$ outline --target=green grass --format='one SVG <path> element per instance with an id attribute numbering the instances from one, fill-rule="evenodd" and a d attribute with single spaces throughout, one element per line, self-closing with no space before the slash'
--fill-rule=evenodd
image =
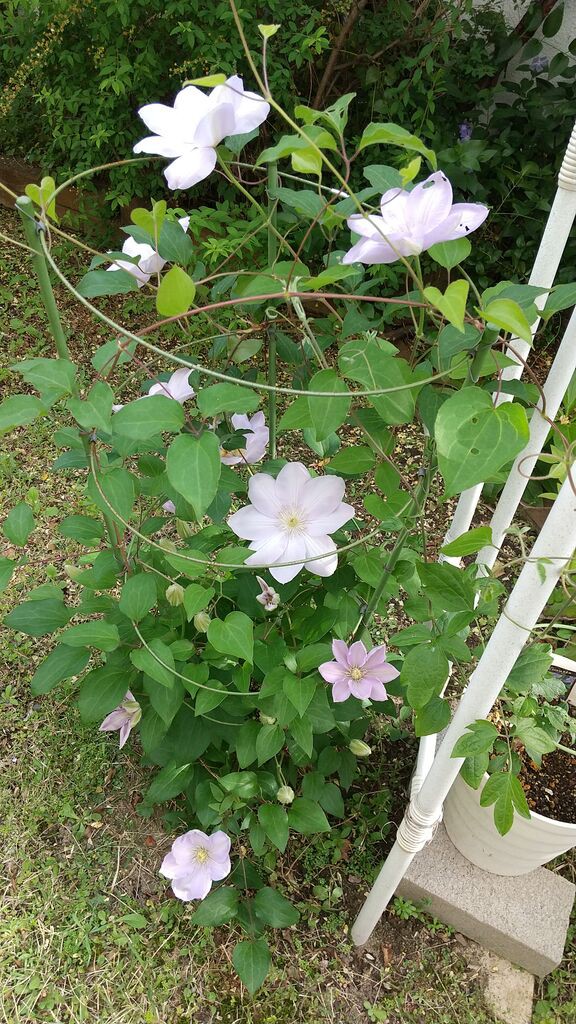
<path id="1" fill-rule="evenodd" d="M 224 928 L 215 932 L 190 925 L 191 908 L 173 899 L 157 868 L 172 839 L 160 818 L 144 819 L 137 814 L 138 795 L 147 786 L 147 770 L 139 765 L 136 743 L 118 753 L 116 739 L 82 726 L 74 705 L 74 684 L 42 699 L 30 696 L 28 681 L 51 641 L 26 639 L 5 629 L 0 636 L 0 766 L 4 780 L 0 795 L 0 839 L 3 867 L 0 905 L 0 1020 L 1 1024 L 97 1022 L 103 1024 L 313 1024 L 317 1022 L 401 1024 L 489 1024 L 474 975 L 454 935 L 405 902 L 383 920 L 366 950 L 353 949 L 347 930 L 386 843 L 388 810 L 404 793 L 403 765 L 373 763 L 374 776 L 350 802 L 351 823 L 325 838 L 297 842 L 282 860 L 266 864 L 271 883 L 282 885 L 301 910 L 301 925 L 274 936 L 274 968 L 265 988 L 251 1000 L 241 986 L 230 962 L 236 936 Z M 55 523 L 66 514 L 83 509 L 82 473 L 54 476 L 49 467 L 56 454 L 49 424 L 17 430 L 0 448 L 0 520 L 18 500 L 29 500 L 38 521 L 25 562 L 17 571 L 10 591 L 0 597 L 1 614 L 33 586 L 51 579 L 63 580 L 63 562 L 73 560 L 74 546 L 55 535 Z M 5 250 L 0 259 L 0 299 L 7 299 L 11 317 L 3 329 L 0 383 L 12 386 L 8 364 L 21 357 L 52 354 L 38 297 L 21 256 L 9 263 Z M 541 986 L 537 1024 L 576 1021 L 575 983 L 568 962 Z M 105 339 L 61 294 L 74 351 L 87 364 L 92 350 Z M 2 230 L 15 230 L 14 217 L 2 215 Z"/>

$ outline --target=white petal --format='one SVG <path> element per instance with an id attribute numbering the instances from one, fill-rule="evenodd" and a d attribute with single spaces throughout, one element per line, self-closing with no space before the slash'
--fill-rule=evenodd
<path id="1" fill-rule="evenodd" d="M 312 556 L 323 555 L 330 551 L 328 557 L 316 558 L 312 561 L 306 561 L 306 568 L 312 573 L 324 577 L 331 576 L 336 571 L 338 563 L 338 557 L 336 553 L 336 545 L 332 539 L 326 535 L 315 537 L 311 537 L 307 534 L 306 539 L 306 550 L 308 559 Z"/>
<path id="2" fill-rule="evenodd" d="M 210 97 L 199 88 L 192 86 L 187 86 L 178 93 L 174 102 L 174 108 L 180 120 L 180 124 L 184 124 L 185 139 L 195 140 L 195 129 L 199 122 L 210 109 Z"/>
<path id="3" fill-rule="evenodd" d="M 302 493 L 300 505 L 305 511 L 308 518 L 312 520 L 319 516 L 333 512 L 342 501 L 345 489 L 345 483 L 343 479 L 336 476 L 325 476 L 310 479 Z"/>
<path id="4" fill-rule="evenodd" d="M 303 464 L 299 462 L 286 464 L 280 471 L 276 479 L 276 492 L 281 505 L 290 507 L 300 505 L 301 500 L 301 496 L 306 485 L 311 479 L 310 474 Z"/>
<path id="5" fill-rule="evenodd" d="M 277 481 L 270 474 L 259 473 L 250 478 L 248 489 L 248 496 L 253 505 L 261 512 L 271 518 L 277 517 L 280 510 L 282 503 L 278 493 Z"/>
<path id="6" fill-rule="evenodd" d="M 163 137 L 156 135 L 144 138 L 134 145 L 133 150 L 134 153 L 147 153 L 171 158 L 178 157 L 191 150 L 191 146 L 173 137 Z"/>
<path id="7" fill-rule="evenodd" d="M 370 238 L 374 240 L 379 240 L 382 236 L 386 234 L 386 223 L 382 217 L 374 216 L 364 216 L 360 214 L 356 214 L 347 219 L 347 225 L 351 232 L 366 238 Z"/>
<path id="8" fill-rule="evenodd" d="M 399 259 L 399 254 L 388 244 L 383 241 L 377 241 L 362 238 L 341 258 L 344 265 L 352 264 L 357 262 L 367 264 L 387 264 L 395 262 Z"/>
<path id="9" fill-rule="evenodd" d="M 228 103 L 224 103 L 209 111 L 205 114 L 197 125 L 195 130 L 194 139 L 197 145 L 211 147 L 216 146 L 227 136 L 235 133 L 234 107 Z"/>
<path id="10" fill-rule="evenodd" d="M 247 430 L 251 430 L 251 424 L 249 418 L 246 414 L 233 414 L 231 418 L 231 425 L 236 431 Z"/>
<path id="11" fill-rule="evenodd" d="M 341 503 L 335 511 L 326 515 L 318 517 L 308 522 L 306 528 L 307 534 L 311 537 L 318 537 L 325 534 L 331 534 L 339 529 L 352 519 L 355 515 L 355 509 L 350 505 L 346 503 Z"/>
<path id="12" fill-rule="evenodd" d="M 422 236 L 442 223 L 450 213 L 453 195 L 451 184 L 443 172 L 439 171 L 432 174 L 423 182 L 417 185 L 409 195 L 410 225 L 416 235 Z"/>
<path id="13" fill-rule="evenodd" d="M 160 103 L 146 104 L 137 111 L 139 115 L 149 129 L 157 135 L 167 137 L 176 138 L 180 135 L 181 127 L 181 122 L 174 108 Z"/>
<path id="14" fill-rule="evenodd" d="M 249 566 L 268 567 L 275 563 L 288 560 L 284 557 L 287 544 L 287 538 L 285 534 L 277 533 L 261 541 L 255 541 L 249 546 L 254 550 L 254 554 L 250 555 L 246 560 L 244 564 Z M 271 571 L 271 575 L 276 579 L 275 571 Z M 290 578 L 297 574 L 298 569 Z"/>
<path id="15" fill-rule="evenodd" d="M 145 258 L 142 258 L 139 265 L 142 271 L 149 275 L 158 274 L 162 269 L 166 262 L 158 253 L 152 250 L 152 254 Z"/>
<path id="16" fill-rule="evenodd" d="M 180 188 L 185 189 L 191 187 L 208 176 L 215 167 L 217 157 L 214 148 L 200 148 L 191 150 L 169 164 L 164 172 L 169 188 L 174 189 Z"/>
<path id="17" fill-rule="evenodd" d="M 278 526 L 271 518 L 265 515 L 253 506 L 248 505 L 233 513 L 227 520 L 229 526 L 237 536 L 243 539 L 255 541 L 263 541 L 278 534 Z"/>
<path id="18" fill-rule="evenodd" d="M 194 389 L 188 384 L 188 379 L 192 370 L 188 367 L 182 367 L 172 374 L 167 384 L 168 393 L 172 398 L 181 403 L 194 396 Z"/>
<path id="19" fill-rule="evenodd" d="M 241 134 L 251 131 L 260 125 L 268 116 L 270 109 L 269 104 L 258 94 L 244 90 L 243 81 L 239 76 L 231 76 L 223 85 L 214 89 L 211 98 L 213 102 L 230 104 L 234 112 L 234 126 L 230 134 Z"/>

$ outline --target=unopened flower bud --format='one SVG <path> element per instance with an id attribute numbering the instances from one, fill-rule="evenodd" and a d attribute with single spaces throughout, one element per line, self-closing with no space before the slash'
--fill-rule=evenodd
<path id="1" fill-rule="evenodd" d="M 177 549 L 175 542 L 167 538 L 161 538 L 158 543 L 161 548 L 165 551 L 171 553 L 175 553 Z"/>
<path id="2" fill-rule="evenodd" d="M 194 615 L 193 620 L 194 625 L 197 631 L 202 632 L 207 632 L 211 619 L 210 615 L 205 611 L 200 611 Z"/>
<path id="3" fill-rule="evenodd" d="M 80 578 L 83 572 L 83 570 L 79 567 L 71 564 L 65 563 L 64 566 L 64 571 L 68 578 L 74 582 L 77 582 Z"/>
<path id="4" fill-rule="evenodd" d="M 278 789 L 276 797 L 277 801 L 282 804 L 287 805 L 291 804 L 295 798 L 295 794 L 293 789 L 289 786 L 284 785 Z"/>
<path id="5" fill-rule="evenodd" d="M 368 757 L 371 755 L 372 751 L 371 747 L 364 742 L 358 739 L 352 739 L 349 745 L 349 750 L 357 757 Z"/>
<path id="6" fill-rule="evenodd" d="M 276 722 L 276 718 L 267 715 L 260 711 L 259 719 L 260 717 L 260 722 L 264 725 L 274 725 Z"/>
<path id="7" fill-rule="evenodd" d="M 180 539 L 184 540 L 192 536 L 195 532 L 193 524 L 187 522 L 182 520 L 178 519 L 176 523 L 176 527 L 178 535 Z"/>
<path id="8" fill-rule="evenodd" d="M 166 590 L 165 595 L 166 599 L 171 606 L 176 607 L 182 605 L 184 598 L 184 589 L 179 583 L 172 583 Z"/>

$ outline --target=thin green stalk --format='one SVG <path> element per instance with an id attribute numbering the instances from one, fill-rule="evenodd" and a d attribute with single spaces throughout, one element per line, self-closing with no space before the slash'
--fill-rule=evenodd
<path id="1" fill-rule="evenodd" d="M 53 293 L 52 285 L 37 228 L 32 200 L 26 196 L 21 196 L 16 201 L 16 206 L 20 215 L 26 239 L 30 247 L 34 250 L 34 254 L 31 258 L 33 267 L 38 281 L 44 306 L 59 357 L 70 361 L 70 354 Z"/>
<path id="2" fill-rule="evenodd" d="M 267 224 L 268 246 L 268 267 L 272 268 L 276 261 L 278 249 L 276 233 L 277 199 L 273 196 L 278 184 L 278 170 L 276 162 L 271 162 L 268 166 L 267 192 L 268 198 L 268 220 Z M 276 339 L 275 326 L 272 322 L 267 327 L 267 374 L 268 384 L 274 389 L 277 381 L 276 350 Z M 271 390 L 268 400 L 269 434 L 269 445 L 271 457 L 276 459 L 277 447 L 277 433 L 276 429 L 277 415 L 277 395 L 275 390 Z"/>

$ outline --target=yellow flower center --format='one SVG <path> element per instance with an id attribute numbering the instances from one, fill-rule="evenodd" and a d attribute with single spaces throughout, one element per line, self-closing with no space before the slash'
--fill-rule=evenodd
<path id="1" fill-rule="evenodd" d="M 199 864 L 204 864 L 209 858 L 209 851 L 205 848 L 201 847 L 197 849 L 195 854 L 195 858 Z"/>
<path id="2" fill-rule="evenodd" d="M 350 675 L 351 679 L 355 681 L 359 681 L 363 676 L 361 669 L 357 667 L 351 668 Z"/>
<path id="3" fill-rule="evenodd" d="M 280 520 L 283 526 L 287 530 L 301 532 L 305 527 L 305 520 L 301 511 L 297 508 L 285 508 L 281 510 L 280 516 Z"/>

